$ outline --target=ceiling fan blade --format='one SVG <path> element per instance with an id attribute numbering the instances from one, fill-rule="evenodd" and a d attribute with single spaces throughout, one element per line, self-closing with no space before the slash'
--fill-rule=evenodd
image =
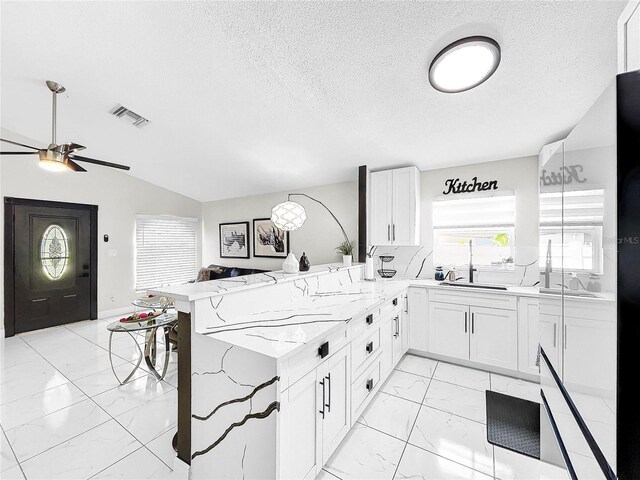
<path id="1" fill-rule="evenodd" d="M 12 144 L 18 146 L 20 146 L 36 150 L 40 150 L 39 148 L 31 146 L 17 142 L 1 138 L 0 137 L 0 141 Z"/>
<path id="2" fill-rule="evenodd" d="M 0 155 L 27 155 L 38 154 L 38 152 L 27 152 L 21 151 L 23 152 L 0 152 Z"/>
<path id="3" fill-rule="evenodd" d="M 127 166 L 118 164 L 94 159 L 82 156 L 74 155 L 69 155 L 69 159 L 72 159 L 77 161 L 90 163 L 103 166 L 120 169 L 129 171 L 131 167 Z"/>
<path id="4" fill-rule="evenodd" d="M 75 142 L 71 142 L 67 144 L 68 146 L 68 151 L 71 152 L 79 150 L 83 150 L 87 148 L 86 147 L 82 145 L 74 143 Z"/>
<path id="5" fill-rule="evenodd" d="M 75 172 L 86 172 L 87 170 L 82 167 L 69 158 L 67 161 L 67 166 L 72 170 Z"/>

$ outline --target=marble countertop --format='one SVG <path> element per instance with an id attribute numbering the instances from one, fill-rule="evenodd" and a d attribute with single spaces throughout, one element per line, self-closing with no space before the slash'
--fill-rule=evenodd
<path id="1" fill-rule="evenodd" d="M 306 297 L 302 297 L 278 309 L 233 318 L 233 324 L 207 327 L 201 325 L 196 332 L 208 336 L 281 360 L 290 356 L 318 337 L 325 335 L 354 318 L 374 308 L 405 290 L 411 283 L 404 279 L 391 282 L 376 282 L 358 281 L 338 291 L 319 291 Z"/>
<path id="2" fill-rule="evenodd" d="M 286 274 L 282 270 L 270 272 L 199 282 L 163 287 L 149 290 L 148 294 L 171 297 L 178 301 L 192 301 L 222 295 L 233 292 L 252 289 L 274 284 L 288 282 L 312 276 L 322 275 L 344 270 L 362 268 L 363 264 L 355 263 L 349 267 L 342 264 L 326 264 L 311 267 L 309 271 L 292 274 Z"/>

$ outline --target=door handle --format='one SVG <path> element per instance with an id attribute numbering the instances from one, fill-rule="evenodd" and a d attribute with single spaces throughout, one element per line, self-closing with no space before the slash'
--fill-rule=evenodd
<path id="1" fill-rule="evenodd" d="M 475 314 L 473 311 L 471 314 L 471 333 L 474 334 L 475 332 Z"/>
<path id="2" fill-rule="evenodd" d="M 399 316 L 396 316 L 394 319 L 395 324 L 396 326 L 394 336 L 396 338 L 400 337 L 399 336 Z"/>
<path id="3" fill-rule="evenodd" d="M 405 313 L 409 314 L 409 308 L 408 295 L 404 297 L 405 303 Z"/>
<path id="4" fill-rule="evenodd" d="M 366 322 L 369 326 L 370 325 L 373 323 L 373 314 L 368 314 L 366 318 Z"/>
<path id="5" fill-rule="evenodd" d="M 393 240 L 394 242 L 396 238 L 395 237 L 395 224 L 393 224 Z"/>
<path id="6" fill-rule="evenodd" d="M 325 416 L 325 379 L 323 378 L 324 379 L 318 383 L 321 385 L 322 385 L 322 410 L 319 410 L 319 413 L 321 413 L 324 420 Z"/>
<path id="7" fill-rule="evenodd" d="M 465 318 L 464 325 L 465 333 L 467 333 L 468 325 L 468 314 L 466 311 L 464 314 Z"/>
<path id="8" fill-rule="evenodd" d="M 327 412 L 330 413 L 331 407 L 331 377 L 329 372 L 325 378 L 328 383 L 328 403 L 325 404 L 327 408 Z"/>
<path id="9" fill-rule="evenodd" d="M 373 389 L 373 382 L 374 382 L 373 378 L 368 380 L 367 380 L 366 384 L 366 388 L 369 392 L 370 391 Z"/>
<path id="10" fill-rule="evenodd" d="M 557 325 L 555 322 L 553 325 L 553 345 L 554 349 L 556 347 L 557 339 L 556 340 L 557 334 Z"/>
<path id="11" fill-rule="evenodd" d="M 71 294 L 69 295 L 64 295 L 63 299 L 64 298 L 73 298 L 77 296 L 76 294 Z"/>
<path id="12" fill-rule="evenodd" d="M 390 224 L 388 224 L 388 241 L 392 240 L 391 239 L 390 230 Z"/>
<path id="13" fill-rule="evenodd" d="M 373 352 L 373 342 L 374 341 L 370 342 L 366 345 L 366 350 L 368 354 L 369 354 Z"/>
<path id="14" fill-rule="evenodd" d="M 44 298 L 32 299 L 31 301 L 34 303 L 40 302 L 48 300 L 48 297 Z"/>

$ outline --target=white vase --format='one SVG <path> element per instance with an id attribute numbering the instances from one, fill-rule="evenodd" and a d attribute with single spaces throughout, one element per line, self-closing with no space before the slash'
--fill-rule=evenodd
<path id="1" fill-rule="evenodd" d="M 298 273 L 299 269 L 299 263 L 294 254 L 291 251 L 287 256 L 282 265 L 284 273 L 289 274 Z"/>
<path id="2" fill-rule="evenodd" d="M 352 264 L 352 255 L 343 255 L 343 265 L 346 266 L 351 266 Z"/>

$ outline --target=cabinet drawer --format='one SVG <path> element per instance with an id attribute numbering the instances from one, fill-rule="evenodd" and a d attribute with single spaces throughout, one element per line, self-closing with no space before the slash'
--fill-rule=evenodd
<path id="1" fill-rule="evenodd" d="M 291 385 L 332 355 L 339 351 L 342 347 L 346 345 L 348 340 L 347 331 L 347 325 L 341 325 L 338 329 L 330 331 L 322 338 L 314 342 L 307 345 L 305 349 L 289 359 L 283 365 L 280 372 L 280 381 L 281 391 L 285 390 Z M 329 342 L 329 354 L 324 359 L 319 355 L 318 350 L 325 342 Z"/>
<path id="2" fill-rule="evenodd" d="M 362 335 L 366 335 L 366 330 L 372 330 L 378 327 L 380 323 L 379 321 L 380 317 L 379 308 L 375 308 L 363 315 L 353 318 L 349 323 L 352 339 L 356 339 Z"/>
<path id="3" fill-rule="evenodd" d="M 380 315 L 385 316 L 391 312 L 398 311 L 402 308 L 403 303 L 403 299 L 402 294 L 398 294 L 391 299 L 385 302 L 380 308 Z"/>
<path id="4" fill-rule="evenodd" d="M 457 287 L 447 287 L 451 290 L 437 289 L 429 289 L 429 302 L 435 302 L 493 308 L 507 310 L 517 310 L 517 296 L 513 295 L 497 294 L 493 294 L 485 291 L 479 292 L 470 292 L 467 290 L 462 291 L 458 290 L 454 291 Z"/>
<path id="5" fill-rule="evenodd" d="M 366 406 L 367 401 L 372 397 L 372 393 L 377 390 L 381 378 L 380 363 L 380 354 L 378 356 L 372 365 L 363 372 L 352 384 L 352 412 L 355 412 L 351 419 L 356 420 L 360 414 L 361 410 Z"/>
<path id="6" fill-rule="evenodd" d="M 355 376 L 356 372 L 371 359 L 376 356 L 381 347 L 381 330 L 379 326 L 373 331 L 356 339 L 352 339 L 351 348 L 352 372 Z"/>

